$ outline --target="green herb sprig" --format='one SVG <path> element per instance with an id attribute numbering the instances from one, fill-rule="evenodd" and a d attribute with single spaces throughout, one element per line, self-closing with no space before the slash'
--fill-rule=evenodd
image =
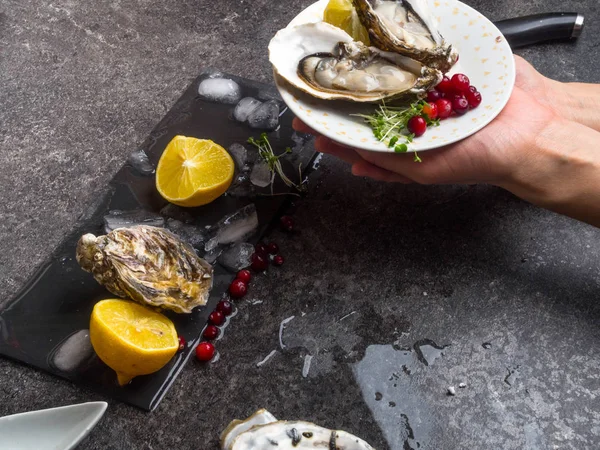
<path id="1" fill-rule="evenodd" d="M 287 147 L 283 153 L 279 155 L 275 155 L 274 151 L 269 141 L 266 133 L 262 133 L 258 139 L 251 137 L 247 141 L 258 149 L 259 156 L 267 165 L 271 173 L 270 188 L 271 186 L 271 195 L 275 195 L 273 192 L 273 186 L 276 175 L 278 175 L 287 186 L 295 188 L 299 192 L 306 192 L 305 180 L 302 181 L 301 163 L 299 166 L 299 184 L 294 183 L 284 172 L 280 160 L 283 157 L 287 154 L 292 153 L 291 148 Z"/>
<path id="2" fill-rule="evenodd" d="M 422 111 L 427 102 L 421 100 L 406 106 L 389 106 L 384 103 L 381 104 L 373 114 L 355 114 L 355 116 L 361 117 L 369 124 L 373 131 L 375 137 L 380 141 L 384 142 L 389 148 L 393 148 L 396 153 L 406 153 L 408 150 L 408 144 L 412 143 L 415 135 L 409 132 L 407 125 L 411 118 L 418 116 L 422 116 L 425 120 L 428 126 L 439 126 L 439 119 L 432 120 Z M 415 151 L 414 154 L 414 162 L 423 162 Z"/>

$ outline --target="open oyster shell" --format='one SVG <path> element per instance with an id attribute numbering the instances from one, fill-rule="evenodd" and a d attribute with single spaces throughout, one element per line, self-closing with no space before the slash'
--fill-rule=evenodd
<path id="1" fill-rule="evenodd" d="M 367 442 L 349 433 L 339 430 L 332 430 L 304 421 L 277 421 L 268 411 L 261 409 L 244 421 L 234 420 L 221 435 L 221 450 L 266 450 L 270 449 L 279 450 L 326 449 L 351 450 L 374 450 Z"/>
<path id="2" fill-rule="evenodd" d="M 92 273 L 95 279 L 112 293 L 120 297 L 129 298 L 141 304 L 172 310 L 179 313 L 190 313 L 194 307 L 205 305 L 212 285 L 212 266 L 197 256 L 192 248 L 164 229 L 144 225 L 116 229 L 106 235 L 98 236 L 91 234 L 84 234 L 77 243 L 76 260 L 85 271 Z"/>
<path id="3" fill-rule="evenodd" d="M 405 97 L 417 97 L 422 96 L 442 79 L 442 73 L 404 56 L 398 54 L 382 51 L 353 40 L 346 32 L 325 22 L 318 22 L 289 27 L 279 31 L 271 41 L 269 47 L 270 60 L 278 74 L 295 87 L 315 97 L 323 99 L 374 103 L 384 100 L 395 100 Z"/>
<path id="4" fill-rule="evenodd" d="M 427 66 L 438 69 L 445 73 L 458 61 L 458 54 L 452 46 L 445 41 L 438 29 L 439 25 L 428 5 L 427 0 L 352 0 L 361 22 L 368 31 L 372 45 L 382 50 L 397 53 L 414 59 Z"/>

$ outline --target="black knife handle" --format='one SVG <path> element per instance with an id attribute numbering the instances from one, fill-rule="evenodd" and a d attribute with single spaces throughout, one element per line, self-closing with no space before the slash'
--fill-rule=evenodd
<path id="1" fill-rule="evenodd" d="M 575 38 L 579 36 L 583 28 L 584 20 L 584 16 L 577 13 L 545 13 L 504 20 L 496 22 L 495 24 L 505 37 L 512 48 L 520 47 L 537 43 L 553 40 L 562 40 Z"/>

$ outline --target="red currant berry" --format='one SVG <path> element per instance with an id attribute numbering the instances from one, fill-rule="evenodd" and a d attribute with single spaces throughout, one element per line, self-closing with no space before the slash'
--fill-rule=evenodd
<path id="1" fill-rule="evenodd" d="M 422 113 L 423 112 L 430 120 L 434 120 L 437 119 L 438 115 L 438 109 L 436 104 L 434 103 L 426 103 L 423 107 Z"/>
<path id="2" fill-rule="evenodd" d="M 209 322 L 214 325 L 219 326 L 223 324 L 225 319 L 224 315 L 222 312 L 218 311 L 214 311 L 210 313 L 209 318 Z"/>
<path id="3" fill-rule="evenodd" d="M 282 216 L 280 219 L 280 224 L 283 230 L 285 231 L 292 232 L 294 228 L 294 224 L 293 219 L 289 216 Z"/>
<path id="4" fill-rule="evenodd" d="M 436 87 L 437 90 L 443 94 L 447 94 L 452 92 L 453 90 L 453 84 L 450 79 L 446 76 L 444 76 L 442 80 Z"/>
<path id="5" fill-rule="evenodd" d="M 425 133 L 427 128 L 427 124 L 424 118 L 420 116 L 415 116 L 410 119 L 407 124 L 407 129 L 417 137 L 421 136 Z"/>
<path id="6" fill-rule="evenodd" d="M 451 82 L 453 87 L 456 92 L 466 92 L 468 91 L 470 86 L 470 82 L 469 78 L 465 75 L 463 74 L 456 74 L 452 76 Z"/>
<path id="7" fill-rule="evenodd" d="M 266 257 L 260 254 L 256 253 L 254 253 L 251 258 L 251 267 L 254 271 L 259 272 L 266 270 L 268 267 L 268 261 Z"/>
<path id="8" fill-rule="evenodd" d="M 278 245 L 276 243 L 272 242 L 267 245 L 267 250 L 269 254 L 274 255 L 278 253 L 279 249 Z"/>
<path id="9" fill-rule="evenodd" d="M 453 101 L 452 105 L 452 109 L 456 112 L 457 115 L 464 115 L 469 109 L 469 103 L 466 98 L 462 97 L 456 97 Z"/>
<path id="10" fill-rule="evenodd" d="M 471 85 L 470 87 L 469 85 L 469 91 L 472 92 L 478 92 L 477 88 L 475 86 Z"/>
<path id="11" fill-rule="evenodd" d="M 208 340 L 212 340 L 216 339 L 219 335 L 219 330 L 216 326 L 212 325 L 207 325 L 203 332 L 203 337 Z"/>
<path id="12" fill-rule="evenodd" d="M 466 97 L 467 97 L 468 102 L 471 109 L 477 108 L 481 103 L 482 101 L 482 97 L 480 93 L 476 91 L 477 92 L 468 92 Z"/>
<path id="13" fill-rule="evenodd" d="M 213 344 L 209 342 L 201 342 L 196 348 L 196 356 L 198 360 L 203 361 L 211 361 L 214 356 L 215 352 L 215 348 Z"/>
<path id="14" fill-rule="evenodd" d="M 284 261 L 284 260 L 283 256 L 279 255 L 275 255 L 273 259 L 273 264 L 277 266 L 279 266 L 283 265 Z"/>
<path id="15" fill-rule="evenodd" d="M 243 269 L 245 270 L 240 270 L 237 274 L 236 278 L 243 281 L 247 284 L 251 281 L 252 276 L 250 271 Z"/>
<path id="16" fill-rule="evenodd" d="M 245 282 L 241 280 L 237 279 L 236 279 L 230 284 L 229 289 L 230 296 L 237 299 L 241 298 L 245 296 L 247 292 L 247 286 Z"/>
<path id="17" fill-rule="evenodd" d="M 442 120 L 448 118 L 452 113 L 452 103 L 450 100 L 446 99 L 441 99 L 435 102 L 438 109 L 438 118 Z"/>
<path id="18" fill-rule="evenodd" d="M 255 247 L 255 252 L 262 255 L 267 255 L 268 253 L 267 247 L 266 245 L 262 243 L 258 243 Z"/>
<path id="19" fill-rule="evenodd" d="M 431 103 L 432 103 L 442 98 L 442 93 L 435 89 L 430 91 L 427 94 L 427 101 Z"/>
<path id="20" fill-rule="evenodd" d="M 233 306 L 231 302 L 226 300 L 221 300 L 217 305 L 216 310 L 222 313 L 223 315 L 228 316 L 232 314 L 233 310 Z"/>
<path id="21" fill-rule="evenodd" d="M 185 349 L 186 343 L 185 339 L 181 336 L 179 336 L 178 339 L 179 343 L 179 347 L 178 349 L 179 351 L 183 351 Z"/>

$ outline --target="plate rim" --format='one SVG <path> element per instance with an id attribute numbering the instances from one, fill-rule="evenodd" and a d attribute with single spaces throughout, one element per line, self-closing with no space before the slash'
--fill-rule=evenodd
<path id="1" fill-rule="evenodd" d="M 300 96 L 306 96 L 317 102 L 326 102 L 326 100 L 320 100 L 298 90 L 279 75 L 273 66 L 273 75 L 276 87 L 287 106 L 297 117 L 320 134 L 341 145 L 367 151 L 395 154 L 393 150 L 389 149 L 381 142 L 372 143 L 354 142 L 350 143 L 337 136 L 335 132 L 322 129 L 323 128 L 307 122 L 317 122 L 306 115 L 297 103 L 293 101 L 295 92 Z M 516 76 L 516 66 L 514 57 L 507 62 L 509 83 L 506 87 L 505 93 L 498 105 L 488 116 L 474 127 L 470 128 L 468 132 L 459 135 L 443 143 L 438 144 L 433 143 L 417 149 L 409 146 L 407 153 L 423 152 L 442 148 L 456 144 L 476 134 L 492 122 L 503 111 L 511 97 L 515 86 Z M 502 40 L 497 44 L 503 46 L 505 51 L 514 55 L 505 37 L 495 24 L 483 14 L 474 8 L 458 0 L 445 0 L 451 5 L 457 5 L 481 16 L 492 28 L 494 35 L 501 36 Z M 298 25 L 302 23 L 296 23 L 298 18 L 312 8 L 316 8 L 320 4 L 326 4 L 329 0 L 317 0 L 298 13 L 285 27 Z"/>

